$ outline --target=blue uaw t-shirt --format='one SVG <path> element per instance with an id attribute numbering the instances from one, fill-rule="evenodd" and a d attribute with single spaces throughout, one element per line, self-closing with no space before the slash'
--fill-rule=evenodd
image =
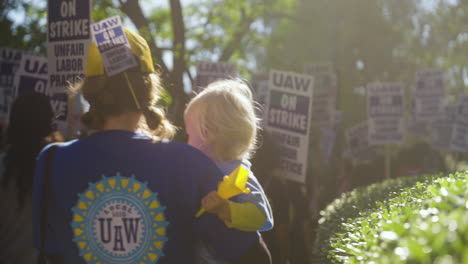
<path id="1" fill-rule="evenodd" d="M 62 254 L 67 264 L 86 263 L 192 263 L 194 258 L 194 244 L 195 234 L 218 249 L 222 255 L 227 244 L 221 244 L 216 234 L 222 226 L 212 227 L 213 220 L 206 216 L 195 220 L 195 215 L 200 208 L 202 197 L 216 188 L 223 175 L 212 161 L 199 151 L 187 145 L 173 142 L 163 142 L 155 143 L 144 135 L 128 131 L 112 130 L 95 133 L 87 138 L 62 144 L 55 150 L 51 180 L 51 197 L 47 219 L 48 223 L 45 244 L 42 248 L 40 236 L 40 212 L 41 192 L 46 148 L 40 155 L 36 169 L 33 198 L 34 240 L 36 247 L 50 254 Z"/>

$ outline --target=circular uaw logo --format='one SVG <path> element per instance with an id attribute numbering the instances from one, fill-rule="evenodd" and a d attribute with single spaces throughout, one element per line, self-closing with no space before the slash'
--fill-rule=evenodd
<path id="1" fill-rule="evenodd" d="M 79 195 L 79 199 L 73 210 L 73 219 L 72 226 L 74 234 L 74 241 L 78 247 L 81 256 L 89 263 L 95 264 L 114 263 L 136 263 L 140 264 L 155 263 L 164 255 L 162 250 L 166 239 L 166 228 L 168 224 L 165 220 L 164 212 L 165 208 L 158 201 L 157 194 L 148 189 L 146 183 L 141 183 L 133 177 L 129 178 L 118 174 L 113 177 L 103 177 L 101 181 L 89 185 L 88 189 Z"/>

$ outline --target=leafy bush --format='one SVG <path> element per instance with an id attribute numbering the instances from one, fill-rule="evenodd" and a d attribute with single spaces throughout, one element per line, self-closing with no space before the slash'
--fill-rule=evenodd
<path id="1" fill-rule="evenodd" d="M 347 223 L 355 221 L 354 219 L 379 206 L 384 201 L 396 196 L 407 187 L 412 186 L 417 182 L 425 182 L 440 176 L 415 176 L 395 179 L 391 179 L 365 187 L 360 187 L 350 192 L 346 193 L 331 203 L 322 211 L 317 232 L 317 237 L 313 254 L 313 258 L 316 263 L 340 263 L 340 258 L 333 255 L 329 256 L 329 252 L 333 249 L 332 245 L 338 242 L 341 238 L 335 235 L 343 233 Z M 339 257 L 339 252 L 335 254 Z"/>
<path id="2" fill-rule="evenodd" d="M 443 264 L 468 263 L 468 210 L 468 190 L 467 185 L 468 173 L 458 173 L 446 177 L 420 182 L 411 187 L 406 188 L 396 196 L 390 198 L 377 203 L 376 207 L 371 210 L 362 211 L 358 217 L 347 221 L 342 225 L 342 229 L 331 237 L 333 250 L 328 253 L 331 261 L 339 263 L 436 263 Z"/>

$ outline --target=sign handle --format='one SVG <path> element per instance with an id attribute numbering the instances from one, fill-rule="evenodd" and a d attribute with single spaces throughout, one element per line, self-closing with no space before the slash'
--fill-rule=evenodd
<path id="1" fill-rule="evenodd" d="M 385 179 L 389 179 L 390 178 L 391 168 L 391 145 L 389 144 L 385 144 Z"/>

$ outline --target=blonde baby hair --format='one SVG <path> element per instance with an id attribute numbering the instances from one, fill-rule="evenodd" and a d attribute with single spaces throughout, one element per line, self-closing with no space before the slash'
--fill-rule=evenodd
<path id="1" fill-rule="evenodd" d="M 260 120 L 256 117 L 253 96 L 248 86 L 244 81 L 237 79 L 228 79 L 214 82 L 210 84 L 193 98 L 188 104 L 185 111 L 185 118 L 189 118 L 200 138 L 210 149 L 210 154 L 213 159 L 217 161 L 226 161 L 246 158 L 250 158 L 255 149 L 257 141 L 257 132 Z"/>

